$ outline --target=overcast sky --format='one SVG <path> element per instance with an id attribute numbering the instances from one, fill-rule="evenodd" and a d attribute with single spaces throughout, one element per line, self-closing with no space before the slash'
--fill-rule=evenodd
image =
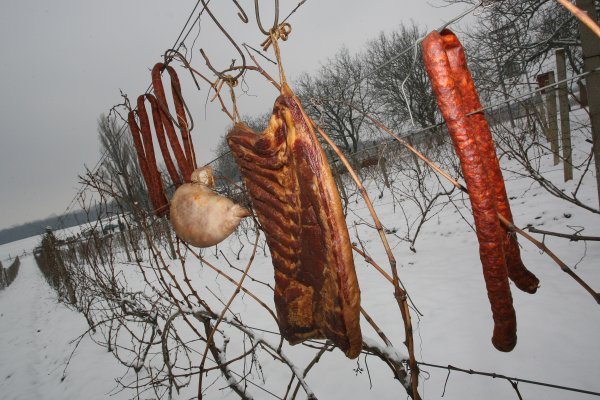
<path id="1" fill-rule="evenodd" d="M 0 202 L 0 229 L 63 212 L 79 188 L 78 175 L 84 173 L 84 164 L 92 168 L 101 156 L 97 136 L 97 118 L 121 101 L 119 88 L 133 101 L 146 90 L 150 82 L 150 69 L 173 44 L 197 1 L 119 0 L 94 1 L 66 0 L 45 1 L 39 0 L 3 1 L 0 16 Z M 308 0 L 290 19 L 293 30 L 289 40 L 282 44 L 283 64 L 291 81 L 301 73 L 314 71 L 343 46 L 357 52 L 381 31 L 389 32 L 402 23 L 408 24 L 413 21 L 423 28 L 434 29 L 463 10 L 465 6 L 441 7 L 442 0 L 385 0 L 368 2 L 348 0 Z M 225 131 L 228 122 L 216 104 L 207 103 L 207 86 L 198 92 L 181 68 L 176 67 L 183 82 L 183 95 L 191 106 L 196 125 L 193 134 L 199 165 L 211 159 L 218 139 Z M 192 65 L 206 71 L 198 50 L 204 47 L 216 68 L 223 69 L 238 55 L 205 13 L 185 43 L 190 50 L 194 41 Z M 214 13 L 240 43 L 245 42 L 257 48 L 263 38 L 256 26 L 252 0 L 239 0 L 251 19 L 245 26 L 239 19 L 232 1 L 214 1 Z M 245 89 L 249 93 L 238 100 L 241 113 L 250 115 L 270 110 L 277 93 L 261 79 L 250 79 Z M 261 15 L 266 26 L 271 22 L 273 1 L 262 1 Z M 281 18 L 294 8 L 299 0 L 280 0 Z M 269 66 L 274 77 L 277 71 Z"/>

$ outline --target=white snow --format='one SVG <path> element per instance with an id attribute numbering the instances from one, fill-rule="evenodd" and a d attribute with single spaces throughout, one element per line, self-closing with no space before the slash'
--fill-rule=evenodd
<path id="1" fill-rule="evenodd" d="M 73 340 L 86 331 L 88 327 L 82 315 L 57 302 L 57 297 L 44 280 L 32 256 L 22 256 L 19 273 L 12 285 L 0 292 L 0 397 L 4 400 L 55 399 L 111 399 L 129 399 L 132 393 L 119 392 L 115 380 L 125 373 L 125 369 L 104 349 L 85 336 L 77 348 L 68 367 L 65 366 L 74 349 Z M 25 240 L 27 244 L 34 244 L 37 240 Z M 10 247 L 15 248 L 16 241 Z"/>

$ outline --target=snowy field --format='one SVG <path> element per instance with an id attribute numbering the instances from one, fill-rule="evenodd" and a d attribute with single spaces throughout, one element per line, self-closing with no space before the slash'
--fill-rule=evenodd
<path id="1" fill-rule="evenodd" d="M 422 317 L 412 311 L 417 360 L 425 363 L 448 365 L 600 393 L 600 305 L 545 254 L 520 237 L 524 264 L 540 278 L 541 286 L 535 295 L 524 294 L 511 284 L 518 324 L 518 344 L 510 354 L 496 351 L 491 344 L 492 318 L 483 279 L 475 234 L 463 218 L 469 211 L 458 203 L 459 207 L 447 206 L 423 226 L 414 253 L 407 243 L 389 234 L 389 240 L 398 263 L 400 277 Z M 135 375 L 122 366 L 104 349 L 86 337 L 77 348 L 65 375 L 65 365 L 73 349 L 72 341 L 88 328 L 83 316 L 59 303 L 39 272 L 32 257 L 24 256 L 19 275 L 12 286 L 0 292 L 0 399 L 122 399 L 135 397 L 135 391 L 119 391 L 114 379 L 132 380 Z M 337 349 L 320 361 L 308 374 L 307 382 L 319 399 L 406 399 L 406 392 L 380 360 L 362 355 L 356 360 L 349 360 Z M 515 224 L 521 227 L 531 224 L 539 229 L 567 233 L 584 226 L 583 235 L 600 236 L 600 216 L 555 198 L 531 181 L 515 174 L 505 173 Z M 517 394 L 508 381 L 422 366 L 420 394 L 427 399 L 490 399 L 518 399 Z M 357 255 L 355 261 L 362 293 L 362 306 L 383 329 L 400 353 L 405 354 L 403 323 L 389 283 Z M 576 241 L 547 236 L 544 242 L 595 290 L 600 288 L 600 243 Z M 257 399 L 275 398 L 263 388 L 282 395 L 289 381 L 289 370 L 262 355 L 262 373 L 252 373 L 248 390 Z M 188 256 L 188 269 L 195 287 L 218 309 L 222 308 L 211 292 L 226 302 L 234 291 L 233 286 L 193 258 Z M 239 295 L 231 308 L 250 326 L 272 331 L 277 329 L 272 319 L 247 296 Z M 523 399 L 592 399 L 598 396 L 521 383 L 517 387 Z M 387 229 L 402 228 L 400 207 L 391 208 L 392 199 L 388 191 L 380 198 L 373 182 L 367 182 L 381 220 Z M 375 261 L 384 268 L 389 268 L 376 232 L 363 225 L 358 225 L 360 238 Z M 235 237 L 218 247 L 236 267 L 244 269 L 252 247 L 246 242 L 239 260 L 234 259 L 242 243 Z M 252 278 L 273 284 L 271 259 L 260 248 L 250 271 Z M 0 246 L 0 260 L 30 250 L 40 238 L 32 238 Z M 285 346 L 284 351 L 302 369 L 315 356 L 316 350 L 301 346 Z M 348 216 L 351 238 L 355 239 L 354 222 L 369 221 L 367 208 L 361 200 L 351 204 Z M 578 198 L 584 203 L 597 206 L 595 177 L 586 175 Z M 224 380 L 218 380 L 207 390 L 206 399 L 235 399 Z M 562 181 L 562 165 L 554 167 L 549 157 L 542 161 L 542 169 L 555 184 Z M 272 306 L 272 292 L 260 283 L 248 280 L 245 286 Z M 143 285 L 136 265 L 122 264 L 121 268 L 131 287 Z M 237 279 L 241 274 L 227 266 L 222 255 L 209 250 L 203 255 Z M 194 398 L 195 380 L 175 398 Z M 381 343 L 372 328 L 363 320 L 363 335 Z M 227 353 L 233 357 L 242 347 L 234 338 Z M 568 192 L 574 190 L 578 175 L 574 181 L 559 185 Z M 503 168 L 519 170 L 510 160 L 502 159 Z M 181 276 L 181 267 L 173 261 L 170 267 L 175 275 Z M 588 148 L 583 139 L 574 138 L 575 147 Z M 265 332 L 264 338 L 277 344 L 278 336 Z M 212 383 L 220 375 L 212 372 L 208 381 Z M 574 151 L 575 158 L 585 153 Z M 298 398 L 306 398 L 301 390 Z M 154 398 L 144 394 L 141 398 Z"/>

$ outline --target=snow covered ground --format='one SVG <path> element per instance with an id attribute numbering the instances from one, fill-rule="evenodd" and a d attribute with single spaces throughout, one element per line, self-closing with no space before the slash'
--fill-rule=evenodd
<path id="1" fill-rule="evenodd" d="M 77 348 L 68 368 L 65 372 L 66 363 L 74 349 L 73 341 L 88 328 L 82 315 L 58 303 L 56 295 L 46 283 L 31 255 L 22 256 L 19 274 L 13 284 L 0 292 L 0 398 L 4 400 L 57 399 L 105 399 L 111 395 L 116 386 L 114 379 L 122 372 L 113 357 L 103 349 L 86 337 Z M 13 255 L 28 252 L 39 243 L 39 238 L 35 237 L 4 245 L 1 249 L 3 258 L 9 251 Z M 126 399 L 132 397 L 127 393 L 122 392 L 110 397 L 116 399 Z"/>
<path id="2" fill-rule="evenodd" d="M 518 345 L 511 353 L 500 353 L 491 346 L 492 320 L 482 275 L 475 235 L 460 214 L 465 208 L 447 207 L 424 226 L 413 254 L 407 244 L 390 235 L 389 239 L 398 263 L 400 277 L 423 316 L 412 313 L 418 361 L 500 374 L 600 393 L 600 305 L 548 257 L 530 243 L 520 238 L 524 263 L 540 278 L 541 287 L 535 295 L 524 294 L 511 285 L 518 322 Z M 25 256 L 14 284 L 0 293 L 0 399 L 74 399 L 132 398 L 136 392 L 115 392 L 115 379 L 127 373 L 105 350 L 86 337 L 76 350 L 63 381 L 63 370 L 73 348 L 72 341 L 88 328 L 83 316 L 59 303 L 41 276 L 31 256 Z M 406 398 L 406 392 L 381 362 L 373 357 L 349 361 L 336 349 L 315 366 L 308 375 L 307 382 L 320 399 L 376 398 L 380 400 Z M 600 216 L 557 199 L 530 181 L 515 174 L 507 174 L 507 187 L 516 224 L 522 227 L 528 224 L 547 230 L 567 233 L 577 226 L 586 227 L 582 235 L 600 236 Z M 420 392 L 427 399 L 490 399 L 517 399 L 517 393 L 506 380 L 455 372 L 422 366 Z M 360 257 L 355 257 L 362 294 L 362 305 L 383 329 L 400 352 L 405 353 L 403 327 L 391 286 Z M 565 239 L 546 237 L 545 243 L 596 290 L 600 289 L 600 244 L 596 242 L 571 242 Z M 247 389 L 256 399 L 271 398 L 262 388 L 277 389 L 281 395 L 289 381 L 289 372 L 279 363 L 264 358 L 262 364 L 263 380 L 259 374 L 249 377 L 256 385 Z M 234 290 L 233 286 L 190 257 L 188 267 L 195 286 L 209 297 L 206 287 L 226 301 Z M 273 330 L 275 324 L 249 297 L 239 295 L 232 307 L 249 326 Z M 592 399 L 598 396 L 521 383 L 517 387 L 524 399 Z M 390 207 L 392 199 L 387 191 L 375 205 L 386 228 L 401 228 L 401 210 Z M 381 266 L 386 267 L 386 258 L 375 231 L 361 226 L 360 236 L 372 256 Z M 269 283 L 273 281 L 271 259 L 260 250 L 250 272 L 253 277 Z M 251 253 L 247 243 L 239 261 L 233 261 L 240 245 L 234 237 L 219 247 L 238 268 L 244 267 Z M 317 352 L 302 346 L 284 346 L 285 351 L 298 366 L 304 367 Z M 0 259 L 31 249 L 40 239 L 34 238 L 0 246 Z M 579 200 L 592 205 L 597 204 L 594 176 L 586 176 Z M 223 380 L 207 391 L 207 399 L 236 399 Z M 368 213 L 363 203 L 353 203 L 349 219 L 352 232 L 353 221 L 368 220 Z M 562 166 L 553 167 L 548 157 L 541 167 L 554 182 L 561 182 Z M 272 295 L 259 283 L 247 280 L 247 287 L 272 305 Z M 133 286 L 142 284 L 138 273 L 131 265 L 122 265 L 128 280 Z M 238 278 L 238 272 L 227 268 L 222 256 L 218 259 L 207 251 L 205 256 Z M 378 340 L 374 331 L 362 320 L 363 335 Z M 177 398 L 193 398 L 196 389 L 192 385 Z M 588 149 L 582 138 L 574 138 L 576 148 Z M 568 192 L 573 190 L 577 182 L 560 185 Z M 519 170 L 504 158 L 502 166 Z M 276 342 L 276 337 L 265 333 L 265 338 Z M 180 274 L 177 264 L 173 263 L 173 273 Z M 233 343 L 230 355 L 240 349 Z"/>

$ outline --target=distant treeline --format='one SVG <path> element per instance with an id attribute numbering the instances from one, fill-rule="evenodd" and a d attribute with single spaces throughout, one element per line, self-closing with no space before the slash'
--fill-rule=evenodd
<path id="1" fill-rule="evenodd" d="M 88 211 L 82 210 L 72 212 L 62 216 L 52 215 L 46 218 L 11 227 L 0 231 L 0 245 L 45 233 L 46 227 L 50 227 L 54 230 L 62 229 L 80 225 L 86 222 L 96 220 L 100 215 L 105 216 L 106 211 L 106 207 L 94 208 Z"/>

